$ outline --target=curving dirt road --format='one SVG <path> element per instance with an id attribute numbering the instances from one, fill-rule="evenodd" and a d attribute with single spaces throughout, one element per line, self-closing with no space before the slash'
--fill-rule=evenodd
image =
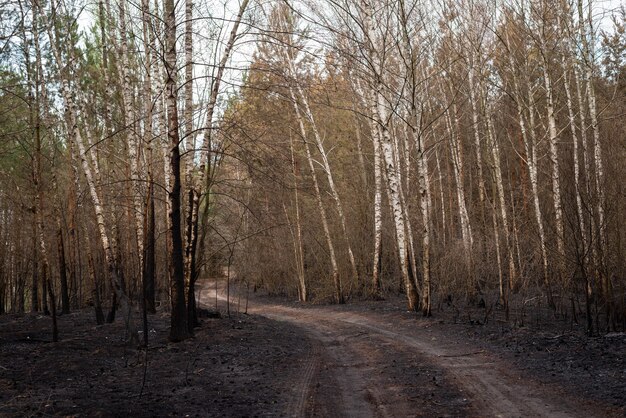
<path id="1" fill-rule="evenodd" d="M 543 385 L 524 376 L 496 355 L 480 349 L 456 335 L 446 335 L 431 321 L 417 321 L 414 317 L 396 312 L 374 312 L 335 306 L 285 306 L 266 299 L 256 298 L 251 303 L 249 312 L 292 324 L 304 331 L 312 347 L 302 365 L 295 381 L 289 382 L 289 406 L 286 416 L 379 417 L 431 416 L 560 417 L 606 416 L 606 412 L 587 402 L 569 397 L 559 388 Z M 215 291 L 206 285 L 201 293 L 203 301 L 215 301 Z"/>

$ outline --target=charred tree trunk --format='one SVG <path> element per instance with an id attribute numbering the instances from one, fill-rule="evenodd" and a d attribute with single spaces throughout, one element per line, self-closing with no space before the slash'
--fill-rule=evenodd
<path id="1" fill-rule="evenodd" d="M 172 184 L 168 194 L 169 208 L 169 232 L 170 240 L 169 245 L 171 285 L 171 319 L 169 339 L 174 342 L 185 340 L 191 336 L 189 332 L 185 296 L 185 283 L 184 258 L 181 225 L 181 166 L 179 124 L 177 99 L 176 72 L 176 27 L 175 4 L 174 0 L 166 0 L 164 5 L 165 11 L 165 83 L 167 103 L 167 126 L 169 149 L 169 166 Z"/>
<path id="2" fill-rule="evenodd" d="M 58 247 L 59 270 L 62 311 L 60 312 L 63 314 L 70 314 L 70 301 L 68 289 L 67 270 L 66 260 L 65 255 L 65 249 L 62 229 L 59 227 L 57 235 Z"/>
<path id="3" fill-rule="evenodd" d="M 145 217 L 146 226 L 145 231 L 144 263 L 143 272 L 143 297 L 145 301 L 146 311 L 150 313 L 156 313 L 155 292 L 155 269 L 156 265 L 155 236 L 155 212 L 154 193 L 153 186 L 150 184 L 147 209 Z"/>

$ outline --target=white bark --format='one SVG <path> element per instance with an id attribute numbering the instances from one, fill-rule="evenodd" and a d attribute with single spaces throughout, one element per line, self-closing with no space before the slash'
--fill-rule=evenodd
<path id="1" fill-rule="evenodd" d="M 60 47 L 49 25 L 48 33 L 56 66 L 59 73 L 61 85 L 61 92 L 67 113 L 67 124 L 66 129 L 77 145 L 83 171 L 87 181 L 91 198 L 95 213 L 100 239 L 104 253 L 109 275 L 114 290 L 120 303 L 128 331 L 131 339 L 137 338 L 133 321 L 131 315 L 131 308 L 129 299 L 121 287 L 121 283 L 116 271 L 115 261 L 111 247 L 105 223 L 104 211 L 91 168 L 87 161 L 87 154 L 80 130 L 78 126 L 78 115 L 79 111 L 77 103 L 74 101 L 67 73 L 62 64 Z"/>
<path id="2" fill-rule="evenodd" d="M 579 23 L 583 47 L 584 65 L 584 80 L 586 83 L 586 94 L 588 101 L 589 113 L 592 131 L 592 145 L 593 149 L 592 160 L 595 168 L 594 175 L 594 180 L 596 192 L 597 229 L 598 233 L 597 246 L 599 254 L 598 265 L 602 267 L 604 263 L 604 248 L 606 244 L 604 202 L 605 198 L 604 191 L 604 165 L 600 140 L 600 135 L 595 92 L 593 81 L 593 75 L 595 63 L 595 53 L 594 49 L 595 37 L 592 18 L 592 2 L 589 0 L 588 9 L 588 17 L 584 18 L 583 11 L 582 0 L 578 0 Z M 606 277 L 603 277 L 603 284 L 605 295 L 608 291 Z M 601 272 L 602 268 L 597 269 Z"/>
<path id="3" fill-rule="evenodd" d="M 505 196 L 501 166 L 500 148 L 495 134 L 490 112 L 486 105 L 487 114 L 486 114 L 488 138 L 492 151 L 493 164 L 496 186 L 498 197 L 503 230 L 505 238 L 509 268 L 509 288 L 513 288 L 517 279 L 517 274 L 514 259 L 514 253 L 513 246 L 511 242 L 509 224 Z M 502 297 L 505 295 L 501 293 Z"/>
<path id="4" fill-rule="evenodd" d="M 406 244 L 407 240 L 405 232 L 406 225 L 400 195 L 400 179 L 398 178 L 393 155 L 393 143 L 388 129 L 389 117 L 381 90 L 382 90 L 382 83 L 378 82 L 376 88 L 374 95 L 376 99 L 374 112 L 377 116 L 378 122 L 380 126 L 382 134 L 381 148 L 387 175 L 387 186 L 395 227 L 398 252 L 403 280 L 406 289 L 408 301 L 408 309 L 413 311 L 417 309 L 416 302 L 417 297 L 415 288 L 409 276 Z"/>
<path id="5" fill-rule="evenodd" d="M 561 201 L 560 180 L 560 163 L 558 153 L 558 137 L 554 107 L 554 95 L 552 87 L 552 81 L 548 69 L 549 64 L 545 55 L 548 52 L 544 50 L 542 55 L 543 57 L 543 72 L 544 82 L 547 98 L 547 111 L 549 142 L 549 155 L 552 165 L 551 179 L 552 183 L 552 192 L 555 215 L 556 236 L 557 244 L 559 273 L 563 279 L 565 273 L 564 268 L 565 256 L 563 214 Z"/>
<path id="6" fill-rule="evenodd" d="M 442 238 L 443 244 L 445 247 L 447 240 L 447 234 L 446 232 L 448 228 L 447 221 L 445 203 L 444 185 L 443 180 L 443 175 L 440 162 L 439 151 L 438 147 L 436 147 L 435 152 L 436 168 L 438 177 L 439 187 L 439 195 L 441 207 L 442 231 Z"/>
<path id="7" fill-rule="evenodd" d="M 485 194 L 485 187 L 482 163 L 482 155 L 481 151 L 482 147 L 480 137 L 480 125 L 476 94 L 475 76 L 474 75 L 475 70 L 473 65 L 470 65 L 468 78 L 470 95 L 470 100 L 472 111 L 472 117 L 474 136 L 474 142 L 476 158 L 476 162 L 478 169 L 479 197 L 480 205 L 481 209 L 484 209 Z"/>
<path id="8" fill-rule="evenodd" d="M 191 179 L 195 156 L 195 140 L 196 136 L 193 131 L 193 43 L 193 0 L 185 0 L 185 30 L 184 39 L 185 61 L 185 76 L 184 99 L 184 118 L 186 153 L 186 171 L 185 176 L 188 187 L 191 187 Z"/>
<path id="9" fill-rule="evenodd" d="M 417 280 L 417 264 L 415 246 L 412 227 L 410 219 L 410 207 L 409 203 L 405 197 L 409 190 L 409 182 L 410 164 L 408 152 L 409 144 L 409 136 L 407 124 L 403 124 L 404 145 L 403 150 L 403 154 L 405 162 L 405 176 L 408 176 L 405 180 L 405 190 L 401 185 L 400 190 L 400 199 L 404 213 L 407 240 L 408 246 L 410 267 L 413 274 L 412 278 L 417 289 L 419 289 L 419 284 Z M 402 166 L 399 156 L 400 152 L 400 147 L 397 139 L 397 135 L 393 135 L 396 159 L 397 175 L 402 185 L 403 176 L 401 168 Z M 413 137 L 419 136 L 413 127 L 412 132 Z M 425 303 L 424 307 L 429 310 L 429 303 Z M 429 272 L 425 272 L 425 276 L 429 278 L 430 276 Z M 423 296 L 429 296 L 430 292 L 421 295 Z M 427 196 L 429 197 L 429 191 L 426 189 Z M 416 120 L 416 117 L 411 118 Z M 428 313 L 431 311 L 424 311 Z"/>
<path id="10" fill-rule="evenodd" d="M 346 218 L 344 214 L 343 206 L 335 184 L 327 154 L 313 114 L 309 106 L 309 102 L 298 81 L 295 79 L 295 89 L 301 101 L 304 110 L 304 114 L 311 128 L 322 164 L 329 186 L 330 191 L 334 201 L 336 210 L 339 218 L 344 240 L 348 253 L 349 260 L 352 272 L 354 283 L 358 283 L 358 270 L 350 241 L 346 225 Z M 293 64 L 293 60 L 290 56 L 288 63 L 292 77 L 296 78 L 296 72 Z"/>
<path id="11" fill-rule="evenodd" d="M 425 151 L 425 145 L 423 137 L 418 134 L 415 137 L 417 149 L 417 166 L 420 201 L 423 222 L 422 229 L 422 282 L 422 310 L 429 316 L 431 309 L 431 294 L 430 253 L 430 238 L 432 222 L 431 217 L 431 199 L 429 191 L 429 180 L 428 163 Z"/>
<path id="12" fill-rule="evenodd" d="M 332 276 L 335 287 L 335 295 L 337 303 L 344 303 L 342 286 L 334 245 L 332 241 L 328 220 L 321 193 L 313 159 L 307 139 L 307 134 L 304 122 L 296 96 L 291 86 L 289 89 L 294 109 L 304 144 L 308 163 L 310 169 L 319 210 L 325 237 L 327 242 L 332 272 Z"/>
<path id="13" fill-rule="evenodd" d="M 542 260 L 544 278 L 544 282 L 549 286 L 548 263 L 545 234 L 543 223 L 543 216 L 539 200 L 537 175 L 538 177 L 534 115 L 535 111 L 534 102 L 534 93 L 526 81 L 528 97 L 529 126 L 527 131 L 522 99 L 523 95 L 520 83 L 518 78 L 508 33 L 506 32 L 506 40 L 508 52 L 509 65 L 513 75 L 513 79 L 518 120 L 522 137 L 524 144 L 526 157 L 525 162 L 528 169 L 531 186 L 535 216 L 540 240 L 540 249 Z"/>
<path id="14" fill-rule="evenodd" d="M 292 171 L 294 178 L 294 192 L 295 206 L 296 228 L 294 240 L 294 247 L 299 283 L 299 299 L 304 302 L 308 299 L 304 267 L 304 256 L 302 240 L 302 231 L 300 215 L 300 209 L 298 187 L 298 173 L 292 139 L 290 138 L 290 147 L 291 153 Z"/>
<path id="15" fill-rule="evenodd" d="M 373 256 L 372 291 L 375 296 L 380 292 L 381 287 L 380 270 L 381 254 L 382 232 L 382 175 L 380 137 L 381 134 L 374 115 L 373 115 L 370 123 L 371 129 L 371 135 L 373 143 L 374 155 L 374 203 L 373 207 L 374 211 L 374 249 Z"/>
<path id="16" fill-rule="evenodd" d="M 453 170 L 455 181 L 461 231 L 466 263 L 468 267 L 471 265 L 470 260 L 473 241 L 465 197 L 465 191 L 463 181 L 463 162 L 461 152 L 461 146 L 458 117 L 456 104 L 452 104 L 452 112 L 447 108 L 445 112 Z"/>
<path id="17" fill-rule="evenodd" d="M 387 174 L 387 192 L 392 210 L 402 277 L 406 290 L 408 309 L 413 311 L 418 308 L 418 297 L 415 283 L 409 278 L 406 242 L 407 238 L 405 233 L 406 224 L 400 194 L 401 183 L 398 177 L 393 152 L 393 142 L 389 131 L 390 115 L 384 95 L 384 87 L 383 74 L 385 66 L 384 57 L 378 54 L 381 49 L 382 39 L 374 28 L 373 24 L 375 9 L 370 2 L 361 2 L 365 13 L 363 29 L 367 42 L 366 52 L 369 56 L 371 76 L 370 84 L 371 94 L 370 106 L 372 115 L 374 115 L 381 131 L 381 148 Z"/>
<path id="18" fill-rule="evenodd" d="M 143 264 L 143 237 L 144 233 L 143 228 L 143 201 L 141 191 L 142 191 L 139 164 L 141 145 L 141 139 L 138 134 L 136 119 L 135 108 L 133 101 L 133 88 L 130 76 L 130 71 L 131 67 L 129 58 L 126 19 L 126 0 L 119 0 L 119 16 L 120 32 L 119 57 L 122 64 L 119 68 L 123 95 L 123 100 L 124 106 L 122 114 L 122 118 L 124 127 L 127 131 L 128 145 L 128 151 L 133 197 L 135 225 L 135 229 L 138 251 L 139 264 L 140 268 Z"/>
<path id="19" fill-rule="evenodd" d="M 568 64 L 563 54 L 562 61 L 564 76 L 564 87 L 566 95 L 570 130 L 572 136 L 573 150 L 574 174 L 574 191 L 576 198 L 576 207 L 578 219 L 578 226 L 580 230 L 582 241 L 582 253 L 584 260 L 587 247 L 587 235 L 585 227 L 583 208 L 581 193 L 580 169 L 579 154 L 579 143 L 577 129 L 577 124 L 575 112 L 573 104 L 571 89 L 571 71 Z M 568 49 L 568 56 L 570 52 Z M 582 112 L 582 108 L 579 110 Z"/>

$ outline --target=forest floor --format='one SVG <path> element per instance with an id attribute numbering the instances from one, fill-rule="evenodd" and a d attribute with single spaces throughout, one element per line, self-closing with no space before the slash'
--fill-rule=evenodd
<path id="1" fill-rule="evenodd" d="M 346 305 L 321 305 L 301 304 L 257 294 L 250 298 L 246 313 L 245 293 L 231 292 L 230 318 L 204 319 L 194 338 L 178 344 L 167 343 L 168 314 L 164 312 L 150 316 L 149 350 L 138 350 L 125 344 L 123 321 L 95 327 L 92 311 L 85 310 L 59 317 L 60 343 L 50 343 L 51 318 L 34 314 L 0 316 L 0 416 L 205 416 L 226 417 L 283 416 L 358 417 L 442 416 L 571 417 L 620 417 L 626 415 L 626 336 L 620 333 L 587 338 L 579 329 L 547 323 L 515 328 L 497 320 L 484 321 L 479 310 L 458 316 L 452 309 L 435 312 L 435 317 L 426 319 L 406 311 L 403 298 L 393 296 L 385 301 L 354 302 Z M 199 295 L 202 304 L 226 311 L 224 286 L 220 283 L 217 299 L 213 283 L 202 282 Z"/>

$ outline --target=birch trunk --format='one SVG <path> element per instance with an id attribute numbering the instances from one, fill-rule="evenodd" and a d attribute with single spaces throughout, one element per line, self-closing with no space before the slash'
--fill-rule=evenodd
<path id="1" fill-rule="evenodd" d="M 382 284 L 380 275 L 381 271 L 382 231 L 382 189 L 383 179 L 381 153 L 381 138 L 382 134 L 379 126 L 378 126 L 376 113 L 372 111 L 370 106 L 369 122 L 370 136 L 373 148 L 374 182 L 373 211 L 373 254 L 371 287 L 370 291 L 373 299 L 378 299 L 382 297 Z M 358 80 L 353 84 L 353 88 L 360 100 L 359 104 L 367 107 L 367 102 L 372 100 L 363 90 Z M 363 173 L 364 179 L 364 185 L 368 185 L 365 179 L 365 173 Z M 358 117 L 356 123 L 358 124 Z"/>
<path id="2" fill-rule="evenodd" d="M 300 209 L 298 187 L 298 171 L 295 156 L 292 138 L 290 136 L 290 147 L 291 155 L 292 171 L 294 178 L 294 192 L 295 204 L 296 226 L 296 230 L 294 240 L 294 247 L 299 283 L 299 297 L 300 301 L 305 302 L 307 301 L 307 290 L 305 278 L 304 263 L 304 256 L 302 240 L 302 232 L 300 214 Z"/>
<path id="3" fill-rule="evenodd" d="M 429 180 L 428 163 L 425 151 L 425 143 L 422 135 L 416 133 L 415 138 L 418 153 L 417 160 L 417 166 L 420 201 L 423 222 L 422 229 L 422 271 L 423 277 L 421 305 L 423 316 L 431 316 L 431 294 L 430 249 L 430 238 L 432 222 L 431 215 L 431 209 L 432 205 L 429 190 Z"/>
<path id="4" fill-rule="evenodd" d="M 563 213 L 561 201 L 560 180 L 560 163 L 558 153 L 558 137 L 554 107 L 554 96 L 552 86 L 552 81 L 548 69 L 549 64 L 545 56 L 546 51 L 543 52 L 543 74 L 544 82 L 547 98 L 547 111 L 549 142 L 549 154 L 552 165 L 552 170 L 551 175 L 553 204 L 555 215 L 556 236 L 558 256 L 558 271 L 562 280 L 565 276 L 565 269 L 564 265 L 565 261 L 564 231 L 563 222 Z M 542 38 L 542 46 L 545 45 Z"/>
<path id="5" fill-rule="evenodd" d="M 301 113 L 295 93 L 292 87 L 289 87 L 290 94 L 301 134 L 303 140 L 307 158 L 314 186 L 315 193 L 322 222 L 324 232 L 329 252 L 332 273 L 332 277 L 335 289 L 335 294 L 336 302 L 341 304 L 345 302 L 343 294 L 341 279 L 339 274 L 339 270 L 334 247 L 330 233 L 326 211 L 323 202 L 318 180 L 316 174 L 314 162 L 307 139 L 307 135 L 303 117 Z"/>
<path id="6" fill-rule="evenodd" d="M 195 163 L 195 152 L 196 144 L 193 123 L 193 21 L 193 0 L 185 0 L 185 30 L 184 39 L 185 61 L 184 110 L 183 116 L 186 148 L 185 181 L 188 196 L 186 208 L 185 261 L 185 281 L 189 288 L 187 302 L 189 307 L 196 301 L 191 287 L 195 286 L 195 263 L 196 253 L 195 248 L 197 241 L 197 225 L 198 209 L 194 203 L 199 200 L 198 191 L 193 182 L 193 171 Z M 188 325 L 195 327 L 196 323 Z"/>
<path id="7" fill-rule="evenodd" d="M 417 277 L 418 272 L 417 265 L 415 246 L 412 227 L 410 219 L 410 207 L 409 203 L 405 197 L 405 190 L 409 191 L 409 185 L 410 165 L 408 151 L 408 145 L 409 137 L 407 124 L 403 124 L 404 134 L 404 147 L 403 151 L 405 163 L 405 188 L 402 187 L 402 183 L 403 177 L 401 169 L 402 165 L 399 157 L 400 153 L 399 141 L 397 139 L 397 135 L 393 135 L 396 159 L 397 175 L 400 181 L 401 186 L 399 190 L 400 194 L 400 199 L 404 214 L 408 247 L 409 265 L 409 277 L 420 294 L 421 290 Z M 412 136 L 417 136 L 414 126 L 412 129 Z M 416 119 L 412 114 L 411 119 Z"/>
<path id="8" fill-rule="evenodd" d="M 446 213 L 445 202 L 445 197 L 443 181 L 443 175 L 440 162 L 439 151 L 438 147 L 435 147 L 435 152 L 436 168 L 438 177 L 439 187 L 439 195 L 441 207 L 441 219 L 442 240 L 443 245 L 446 246 L 447 240 L 447 229 L 448 229 Z"/>
<path id="9" fill-rule="evenodd" d="M 449 109 L 445 110 L 452 165 L 456 188 L 456 194 L 458 205 L 459 218 L 466 265 L 468 268 L 472 265 L 470 261 L 472 242 L 473 241 L 465 197 L 465 193 L 463 181 L 463 162 L 460 149 L 461 145 L 460 141 L 459 124 L 458 117 L 456 114 L 456 105 L 452 104 L 452 113 L 455 113 L 454 120 Z"/>
<path id="10" fill-rule="evenodd" d="M 482 156 L 481 149 L 482 149 L 480 137 L 480 124 L 479 117 L 476 94 L 476 89 L 474 75 L 474 66 L 470 64 L 468 79 L 469 83 L 470 99 L 472 112 L 472 116 L 476 162 L 478 170 L 479 196 L 480 206 L 484 225 L 485 221 L 484 218 L 485 198 L 485 187 L 482 163 Z"/>
<path id="11" fill-rule="evenodd" d="M 120 279 L 118 275 L 112 250 L 107 232 L 103 207 L 97 190 L 93 172 L 87 161 L 87 153 L 78 124 L 78 106 L 73 97 L 67 72 L 67 67 L 63 67 L 60 47 L 58 43 L 58 37 L 54 36 L 48 24 L 48 33 L 55 63 L 59 73 L 61 84 L 61 92 L 67 116 L 65 120 L 67 124 L 66 130 L 77 145 L 84 174 L 86 178 L 96 218 L 100 239 L 104 253 L 111 284 L 121 305 L 124 316 L 127 332 L 132 343 L 137 337 L 133 319 L 131 315 L 131 304 L 121 285 Z M 54 2 L 50 5 L 54 7 Z"/>
<path id="12" fill-rule="evenodd" d="M 374 211 L 374 241 L 372 281 L 372 297 L 379 298 L 382 290 L 380 274 L 381 266 L 382 221 L 382 180 L 380 138 L 380 131 L 375 120 L 375 115 L 372 115 L 372 119 L 370 123 L 371 129 L 371 135 L 373 143 L 374 153 L 374 203 L 373 207 Z"/>
<path id="13" fill-rule="evenodd" d="M 409 81 L 409 89 L 412 93 L 408 98 L 410 108 L 408 118 L 408 123 L 404 124 L 405 132 L 410 127 L 412 138 L 415 143 L 417 155 L 417 170 L 422 220 L 422 282 L 421 289 L 416 279 L 415 286 L 421 294 L 421 308 L 424 316 L 431 316 L 431 308 L 430 233 L 432 223 L 431 216 L 431 200 L 427 156 L 426 158 L 424 137 L 420 131 L 422 124 L 422 113 L 418 111 L 417 82 L 416 78 L 417 68 L 417 63 L 413 53 L 413 49 L 407 28 L 408 24 L 404 1 L 400 0 L 400 15 L 403 31 L 403 41 L 402 45 L 403 53 L 408 58 L 405 70 Z M 411 264 L 413 271 L 417 275 L 417 269 L 411 228 L 409 220 L 409 208 L 402 192 L 401 196 L 405 209 L 405 217 L 407 224 L 410 249 L 412 257 Z M 410 181 L 409 135 L 407 131 L 404 144 L 405 162 L 406 189 L 408 193 Z M 423 76 L 425 71 L 422 67 L 422 78 L 427 79 Z"/>
<path id="14" fill-rule="evenodd" d="M 418 293 L 414 283 L 409 274 L 407 251 L 406 223 L 404 217 L 404 212 L 401 201 L 400 192 L 401 184 L 397 174 L 393 153 L 393 144 L 388 127 L 388 121 L 389 119 L 382 95 L 382 83 L 378 83 L 374 97 L 376 98 L 375 109 L 378 121 L 381 131 L 381 146 L 387 181 L 387 188 L 390 204 L 395 226 L 396 238 L 397 243 L 403 282 L 406 288 L 408 308 L 411 311 L 415 311 L 419 308 L 418 301 Z"/>
<path id="15" fill-rule="evenodd" d="M 510 236 L 509 224 L 505 196 L 501 166 L 500 148 L 494 130 L 489 110 L 486 117 L 487 120 L 487 129 L 489 141 L 491 146 L 496 186 L 498 197 L 503 230 L 507 252 L 507 256 L 509 268 L 509 277 L 508 288 L 511 289 L 516 286 L 517 279 L 517 275 L 514 258 L 514 251 Z M 501 293 L 502 301 L 506 304 L 506 299 L 503 293 Z"/>
<path id="16" fill-rule="evenodd" d="M 596 198 L 597 223 L 596 227 L 597 233 L 596 243 L 594 250 L 596 261 L 596 272 L 600 279 L 603 294 L 605 301 L 607 322 L 612 314 L 612 308 L 610 298 L 610 282 L 605 270 L 606 227 L 605 222 L 604 167 L 601 144 L 595 91 L 593 83 L 595 60 L 595 35 L 593 26 L 592 1 L 588 3 L 587 17 L 584 16 L 582 0 L 577 0 L 580 35 L 583 47 L 584 79 L 586 83 L 586 93 L 592 132 L 592 144 L 593 150 L 592 161 L 595 168 L 594 175 Z"/>
<path id="17" fill-rule="evenodd" d="M 128 153 L 133 195 L 132 201 L 134 210 L 135 228 L 135 235 L 137 242 L 137 252 L 139 259 L 139 269 L 143 264 L 143 216 L 142 191 L 139 165 L 141 146 L 141 140 L 138 134 L 136 123 L 136 118 L 135 107 L 133 101 L 133 88 L 130 76 L 130 72 L 131 66 L 129 58 L 127 32 L 126 19 L 127 21 L 126 0 L 119 0 L 119 15 L 120 35 L 119 56 L 122 65 L 118 67 L 120 73 L 123 101 L 124 106 L 122 114 L 124 129 L 127 130 L 128 146 Z"/>
<path id="18" fill-rule="evenodd" d="M 534 95 L 533 91 L 526 80 L 526 85 L 528 96 L 528 102 L 529 126 L 527 131 L 522 100 L 523 93 L 517 74 L 508 34 L 507 31 L 505 40 L 507 44 L 509 63 L 513 76 L 514 89 L 516 93 L 515 99 L 519 124 L 522 137 L 524 144 L 526 157 L 525 162 L 528 169 L 533 199 L 533 204 L 540 242 L 540 249 L 542 261 L 544 280 L 549 292 L 548 297 L 551 301 L 550 281 L 548 271 L 548 263 L 545 233 L 543 223 L 543 216 L 539 200 L 538 187 L 538 174 L 534 116 L 535 118 Z"/>
<path id="19" fill-rule="evenodd" d="M 367 172 L 364 157 L 363 144 L 361 128 L 361 124 L 355 106 L 353 109 L 354 118 L 355 134 L 357 142 L 357 149 L 359 162 L 360 174 L 362 185 L 364 190 L 368 190 Z"/>
<path id="20" fill-rule="evenodd" d="M 583 262 L 586 257 L 587 239 L 584 217 L 581 193 L 579 150 L 579 143 L 577 131 L 577 124 L 575 112 L 573 106 L 571 87 L 571 72 L 564 54 L 562 58 L 562 63 L 564 74 L 564 86 L 568 111 L 570 130 L 572 136 L 574 171 L 574 189 L 576 200 L 576 207 L 579 227 L 582 240 L 581 244 L 582 246 Z M 579 112 L 583 112 L 582 107 Z"/>
<path id="21" fill-rule="evenodd" d="M 308 100 L 297 79 L 296 72 L 291 54 L 285 53 L 291 76 L 294 79 L 295 91 L 302 104 L 303 112 L 311 128 L 315 142 L 329 186 L 330 190 L 340 222 L 342 233 L 347 250 L 350 264 L 352 271 L 352 276 L 354 283 L 358 283 L 359 277 L 357 266 L 348 234 L 344 212 L 340 197 L 337 190 L 331 168 L 315 118 L 311 110 Z M 301 115 L 300 110 L 296 113 Z"/>
<path id="22" fill-rule="evenodd" d="M 367 47 L 367 53 L 372 64 L 371 85 L 371 100 L 370 107 L 381 132 L 381 149 L 387 175 L 387 188 L 396 235 L 396 240 L 402 277 L 406 292 L 408 309 L 415 312 L 419 307 L 419 296 L 414 282 L 409 275 L 406 244 L 407 240 L 405 232 L 406 226 L 400 195 L 401 182 L 397 175 L 393 152 L 393 141 L 390 135 L 389 128 L 390 116 L 385 103 L 384 93 L 383 72 L 385 65 L 384 59 L 379 55 L 378 50 L 382 40 L 373 27 L 374 7 L 370 2 L 362 2 L 365 13 L 363 29 L 365 35 L 368 40 Z"/>

